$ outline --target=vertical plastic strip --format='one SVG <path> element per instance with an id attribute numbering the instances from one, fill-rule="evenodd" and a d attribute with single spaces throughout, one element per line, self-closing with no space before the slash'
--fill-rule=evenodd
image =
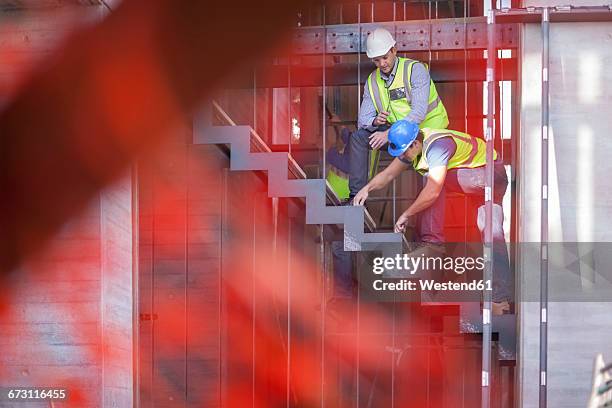
<path id="1" fill-rule="evenodd" d="M 321 223 L 320 228 L 321 254 L 323 282 L 321 305 L 322 312 L 321 317 L 322 332 L 321 333 L 321 350 L 322 356 L 321 361 L 321 407 L 325 407 L 325 364 L 326 326 L 325 328 L 327 295 L 326 291 L 327 275 L 327 263 L 325 257 L 324 225 Z M 326 180 L 326 89 L 326 57 L 327 37 L 325 17 L 325 5 L 323 5 L 322 12 L 323 38 L 324 42 L 323 47 L 322 70 L 322 161 L 322 179 Z"/>
<path id="2" fill-rule="evenodd" d="M 357 112 L 359 112 L 361 101 L 361 65 L 362 43 L 363 41 L 361 23 L 361 3 L 357 2 L 358 43 L 357 48 L 358 53 L 357 66 L 358 67 L 357 74 Z M 360 357 L 359 353 L 356 353 L 355 358 L 355 371 L 356 369 L 355 378 L 355 400 L 358 406 L 360 391 L 360 377 L 359 373 L 360 369 Z M 359 288 L 357 291 L 357 310 L 356 314 L 357 323 L 356 350 L 360 350 L 360 305 L 361 299 L 360 295 L 361 291 Z"/>
<path id="3" fill-rule="evenodd" d="M 495 94 L 495 67 L 496 56 L 495 6 L 495 0 L 491 0 L 491 6 L 487 20 L 487 114 L 485 188 L 489 193 L 485 202 L 485 225 L 484 242 L 485 266 L 483 279 L 487 282 L 492 280 L 492 269 L 494 262 L 494 254 L 492 250 L 493 238 L 492 219 L 494 188 L 494 144 L 495 134 L 494 130 Z M 482 393 L 481 402 L 483 408 L 489 408 L 491 404 L 491 389 L 490 385 L 492 324 L 490 318 L 487 322 L 483 321 L 482 353 L 482 367 L 483 377 L 487 380 L 482 382 Z M 483 290 L 483 315 L 492 310 L 492 291 Z"/>
<path id="4" fill-rule="evenodd" d="M 325 5 L 323 5 L 323 34 L 322 32 L 324 43 L 323 47 L 322 70 L 322 174 L 321 178 L 326 179 L 326 129 L 327 125 L 326 116 L 326 105 L 327 101 L 326 94 L 326 67 L 327 29 L 325 23 Z"/>
<path id="5" fill-rule="evenodd" d="M 541 209 L 541 232 L 540 255 L 540 273 L 541 277 L 540 298 L 540 307 L 542 316 L 546 316 L 546 312 L 548 308 L 548 258 L 547 254 L 548 232 L 548 193 L 544 194 L 544 189 L 548 184 L 548 140 L 549 118 L 549 83 L 548 79 L 549 57 L 549 8 L 543 8 L 541 27 L 542 35 L 542 98 L 541 102 L 542 116 L 541 160 L 542 186 Z M 545 408 L 547 405 L 547 390 L 546 383 L 547 361 L 547 318 L 542 318 L 540 322 L 540 366 L 541 378 L 539 390 L 539 408 Z"/>

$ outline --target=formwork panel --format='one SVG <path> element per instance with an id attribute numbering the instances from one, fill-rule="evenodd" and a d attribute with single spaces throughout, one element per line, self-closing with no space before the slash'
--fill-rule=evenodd
<path id="1" fill-rule="evenodd" d="M 550 29 L 550 63 L 547 75 L 550 84 L 549 177 L 547 193 L 549 204 L 548 234 L 550 242 L 581 243 L 611 241 L 612 206 L 605 192 L 610 190 L 610 157 L 612 145 L 608 137 L 612 124 L 609 113 L 612 107 L 612 72 L 607 68 L 612 60 L 612 23 L 586 23 L 552 23 Z M 596 352 L 612 354 L 612 346 L 607 335 L 612 329 L 612 321 L 603 317 L 612 314 L 612 305 L 608 302 L 570 302 L 570 293 L 588 294 L 590 281 L 596 278 L 597 264 L 594 275 L 581 265 L 572 272 L 573 283 L 568 287 L 564 266 L 551 260 L 549 278 L 548 331 L 548 369 L 547 388 L 548 406 L 569 407 L 583 406 L 589 395 L 593 360 Z M 523 29 L 521 89 L 521 126 L 519 178 L 519 237 L 522 242 L 540 242 L 540 203 L 542 195 L 541 172 L 541 77 L 541 33 L 539 24 L 527 24 Z M 538 293 L 540 258 L 523 253 L 519 258 L 519 278 L 523 298 L 520 321 L 520 365 L 521 407 L 538 407 L 539 377 L 539 329 L 540 311 L 537 301 L 530 293 Z M 579 257 L 586 254 L 575 244 L 574 255 Z M 597 285 L 607 284 L 601 279 Z"/>

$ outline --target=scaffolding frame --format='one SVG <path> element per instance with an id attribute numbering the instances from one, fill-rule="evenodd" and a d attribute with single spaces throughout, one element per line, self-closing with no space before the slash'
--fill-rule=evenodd
<path id="1" fill-rule="evenodd" d="M 548 167 L 549 160 L 548 147 L 549 132 L 549 50 L 550 22 L 612 22 L 612 5 L 608 6 L 569 6 L 492 9 L 488 21 L 491 26 L 497 23 L 537 23 L 541 24 L 542 46 L 542 59 L 541 76 L 542 84 L 541 107 L 541 211 L 540 230 L 541 234 L 540 245 L 540 303 L 539 394 L 539 408 L 547 408 L 547 362 L 548 328 L 547 324 L 548 292 Z M 486 316 L 483 309 L 483 397 L 482 404 L 483 408 L 490 408 L 488 381 L 485 385 L 485 374 L 490 370 L 490 360 L 485 358 L 486 353 L 490 355 L 490 327 L 485 331 Z M 491 149 L 494 143 L 494 132 L 492 137 L 487 137 L 487 157 L 486 174 L 487 188 L 492 189 L 493 170 Z M 487 79 L 495 77 L 495 69 L 494 58 L 490 58 L 495 52 L 495 30 L 490 29 L 488 58 Z M 491 219 L 492 201 L 486 200 L 485 251 L 488 242 L 492 242 Z M 493 111 L 491 105 L 495 87 L 488 86 L 489 107 L 487 117 L 487 133 L 489 133 Z M 490 269 L 485 268 L 485 279 Z"/>
<path id="2" fill-rule="evenodd" d="M 499 80 L 496 67 L 498 48 L 516 48 L 518 44 L 516 30 L 510 35 L 511 30 L 499 29 L 512 24 L 540 24 L 542 37 L 542 93 L 541 144 L 542 150 L 541 163 L 542 177 L 541 184 L 540 301 L 540 371 L 539 407 L 547 407 L 547 348 L 548 334 L 547 319 L 548 297 L 548 140 L 549 118 L 549 79 L 548 75 L 550 22 L 608 22 L 612 21 L 612 6 L 576 7 L 568 6 L 491 9 L 486 19 L 486 40 L 483 44 L 482 18 L 469 18 L 440 21 L 433 20 L 414 22 L 372 23 L 355 23 L 357 35 L 346 25 L 297 28 L 294 40 L 298 55 L 323 54 L 322 80 L 324 103 L 327 80 L 326 55 L 356 53 L 360 56 L 367 29 L 371 26 L 385 26 L 404 38 L 404 42 L 399 41 L 398 51 L 422 51 L 425 44 L 432 50 L 474 49 L 487 49 L 486 70 L 487 96 L 487 123 L 485 135 L 486 147 L 485 224 L 484 254 L 485 258 L 484 280 L 492 280 L 493 250 L 492 216 L 493 210 L 494 184 L 493 162 L 496 133 L 495 124 L 496 85 Z M 491 381 L 492 301 L 490 292 L 485 290 L 482 314 L 482 407 L 491 407 Z M 326 115 L 323 107 L 323 172 L 325 173 L 325 149 Z M 358 85 L 357 99 L 359 104 L 361 93 L 361 62 L 359 58 L 357 67 Z M 425 40 L 409 40 L 406 33 L 416 28 L 415 36 Z M 472 37 L 474 42 L 470 45 L 470 29 L 473 25 L 478 31 L 478 37 Z M 454 39 L 456 35 L 469 40 L 461 42 Z M 435 36 L 444 32 L 439 38 L 445 40 L 436 42 Z M 458 27 L 462 27 L 461 31 L 454 31 Z M 439 31 L 432 27 L 441 27 Z M 454 33 L 449 33 L 451 27 Z"/>

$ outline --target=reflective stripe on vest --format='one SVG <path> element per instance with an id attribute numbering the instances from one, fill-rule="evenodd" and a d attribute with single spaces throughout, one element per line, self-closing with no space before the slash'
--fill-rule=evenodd
<path id="1" fill-rule="evenodd" d="M 426 152 L 430 144 L 434 141 L 440 139 L 438 138 L 449 136 L 460 140 L 465 143 L 469 143 L 471 146 L 471 150 L 470 155 L 467 160 L 462 163 L 467 167 L 470 167 L 474 160 L 478 152 L 478 143 L 475 137 L 467 137 L 462 135 L 449 132 L 441 133 L 431 134 L 429 138 L 424 142 L 423 147 L 423 151 Z"/>
<path id="2" fill-rule="evenodd" d="M 375 107 L 377 112 L 386 111 L 390 113 L 388 119 L 391 124 L 409 114 L 412 109 L 411 102 L 411 80 L 412 68 L 417 61 L 407 59 L 398 57 L 398 65 L 396 71 L 396 75 L 391 84 L 387 88 L 385 81 L 382 79 L 379 68 L 372 72 L 368 78 L 367 85 Z M 441 100 L 438 95 L 435 85 L 430 78 L 430 88 L 429 101 L 426 113 L 426 116 L 420 126 L 432 128 L 446 128 L 448 125 L 448 116 L 445 108 Z M 403 84 L 405 97 L 391 101 L 390 92 L 396 89 L 401 89 Z M 427 65 L 424 64 L 427 70 Z"/>
<path id="3" fill-rule="evenodd" d="M 411 94 L 412 85 L 410 81 L 412 69 L 413 65 L 418 61 L 412 61 L 409 63 L 404 62 L 404 87 L 407 93 L 407 99 L 410 104 L 412 98 L 408 99 Z M 428 114 L 438 107 L 441 102 L 441 100 L 437 94 L 436 97 L 433 101 L 429 102 L 426 114 Z M 427 64 L 423 63 L 427 70 L 428 69 Z"/>
<path id="4" fill-rule="evenodd" d="M 372 96 L 377 112 L 380 113 L 381 111 L 385 111 L 385 109 L 382 103 L 381 95 L 380 94 L 380 90 L 378 86 L 375 86 L 375 81 L 370 80 L 374 74 L 375 76 L 377 71 L 373 71 L 370 75 L 368 79 L 368 85 L 370 93 Z M 373 85 L 374 82 L 374 87 Z"/>
<path id="5" fill-rule="evenodd" d="M 418 160 L 413 162 L 413 166 L 418 173 L 425 174 L 429 169 L 426 157 L 427 152 L 432 143 L 437 140 L 444 137 L 452 137 L 456 144 L 456 148 L 455 152 L 447 164 L 448 169 L 459 168 L 474 168 L 486 165 L 486 144 L 482 140 L 461 132 L 442 129 L 427 129 L 423 129 L 424 139 L 422 152 Z M 494 159 L 497 159 L 497 152 L 494 151 Z"/>
<path id="6" fill-rule="evenodd" d="M 438 107 L 438 106 L 441 102 L 441 100 L 438 96 L 433 102 L 429 103 L 427 113 L 428 114 Z"/>

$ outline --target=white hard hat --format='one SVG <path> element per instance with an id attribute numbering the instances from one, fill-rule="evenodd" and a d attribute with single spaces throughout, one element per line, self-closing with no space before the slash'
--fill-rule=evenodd
<path id="1" fill-rule="evenodd" d="M 377 28 L 367 37 L 366 46 L 366 53 L 369 58 L 374 58 L 382 56 L 386 54 L 396 43 L 393 37 L 389 31 L 383 28 Z"/>

